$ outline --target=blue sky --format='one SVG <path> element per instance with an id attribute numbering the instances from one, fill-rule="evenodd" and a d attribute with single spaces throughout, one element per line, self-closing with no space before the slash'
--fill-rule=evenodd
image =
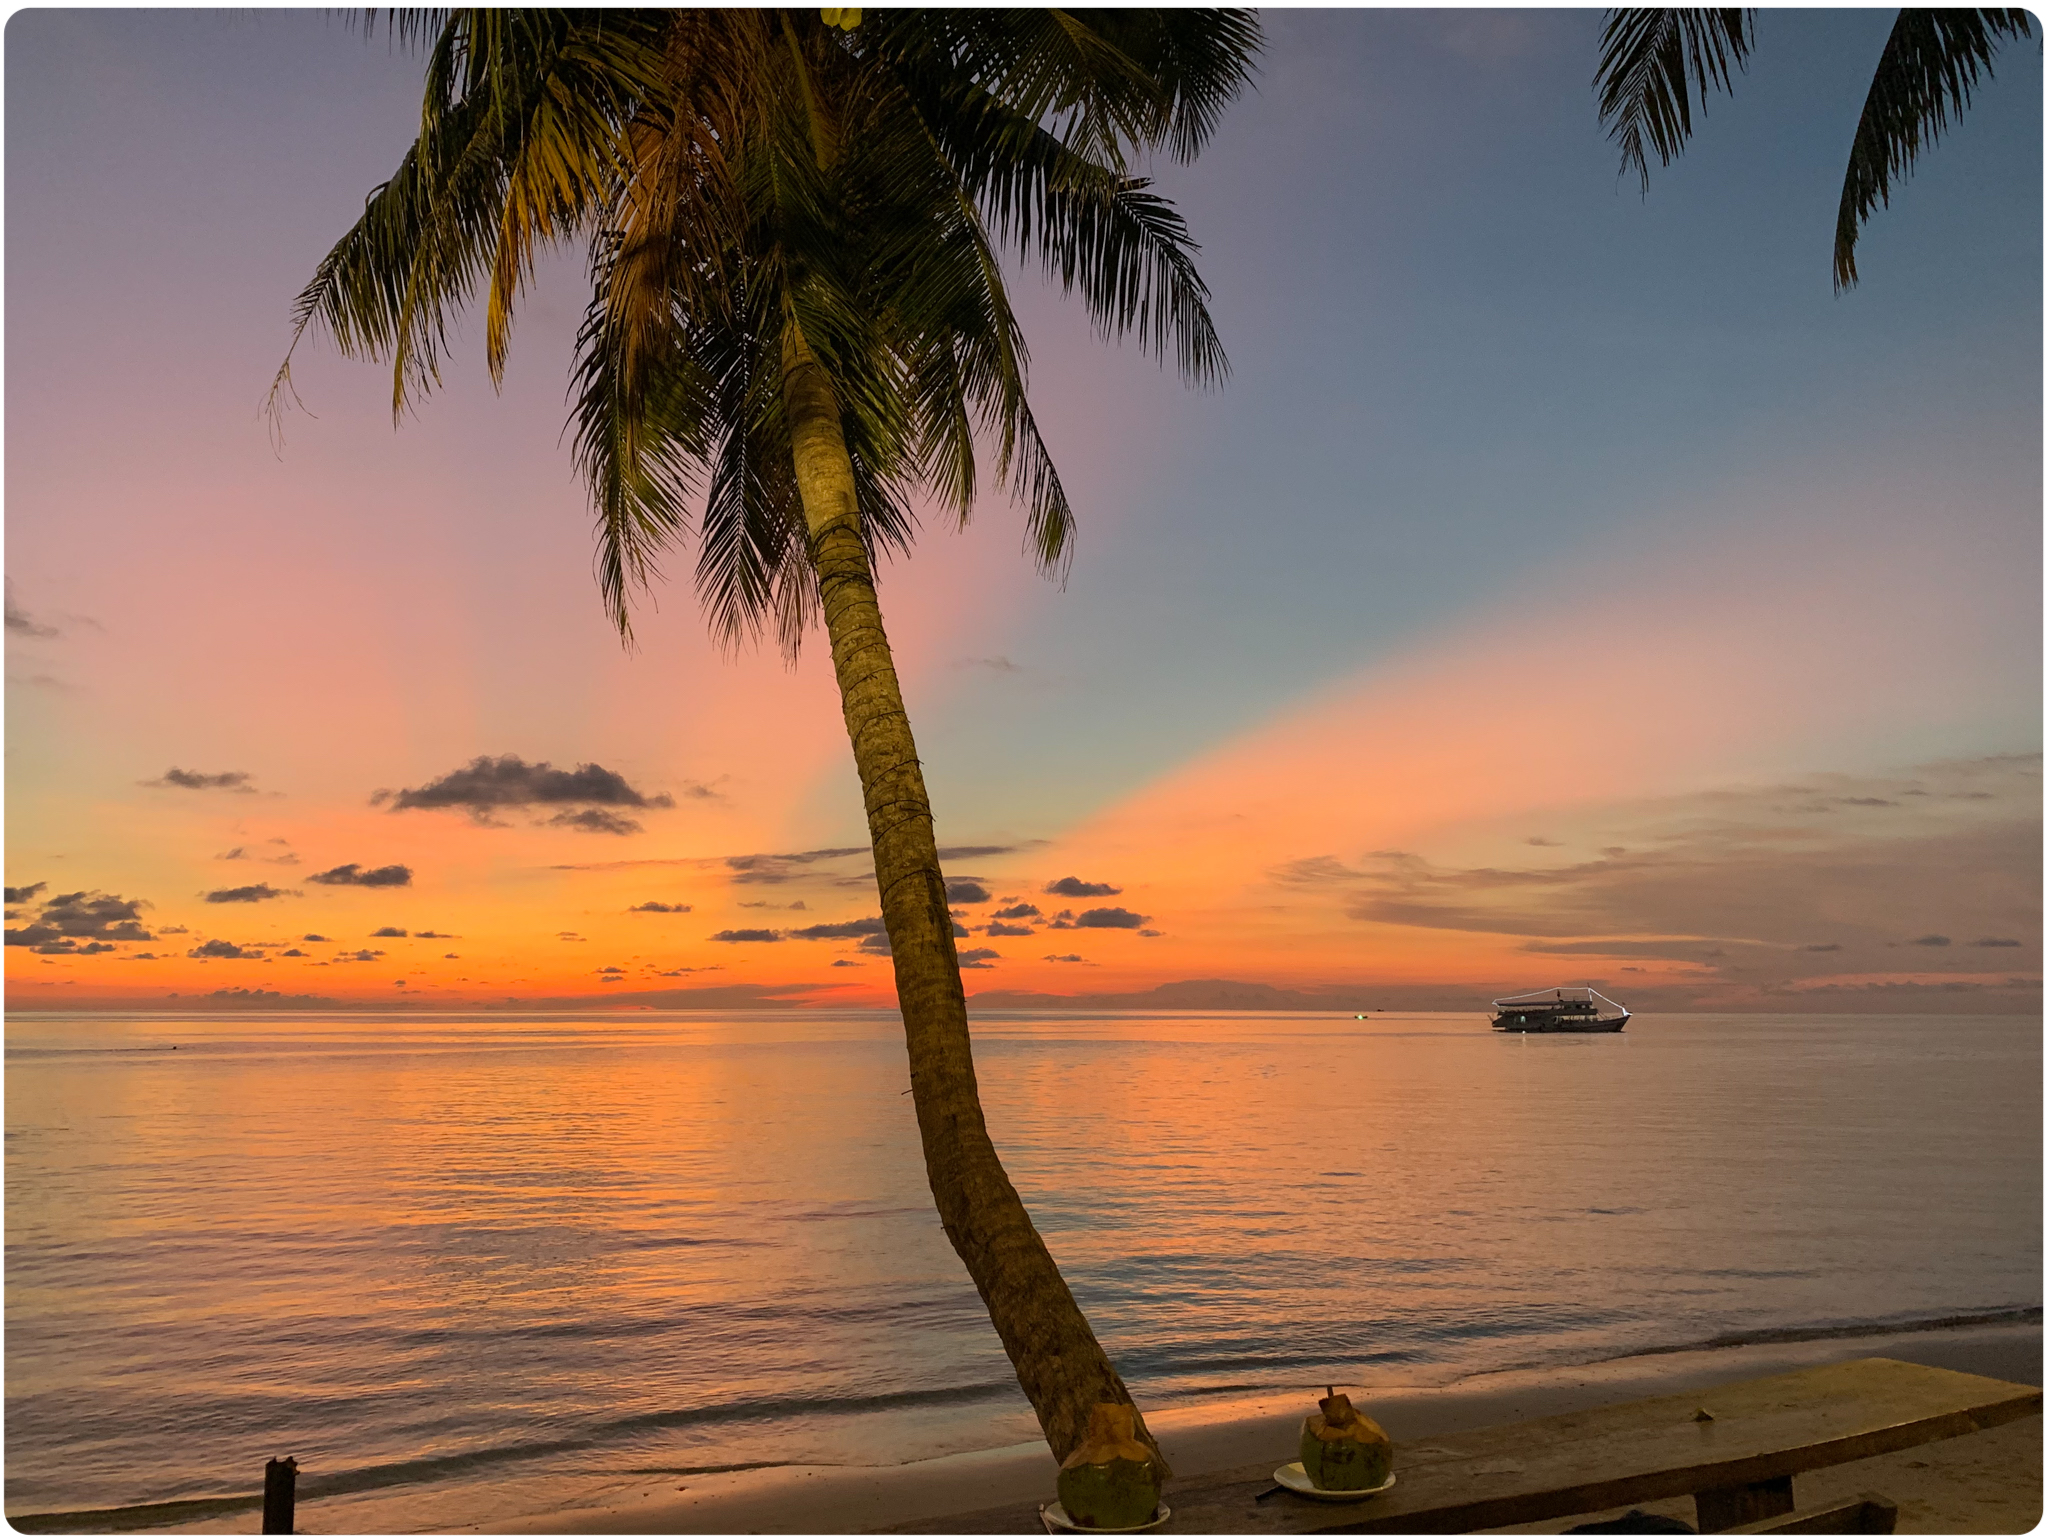
<path id="1" fill-rule="evenodd" d="M 1021 519 L 993 496 L 965 535 L 936 526 L 883 584 L 944 840 L 1044 851 L 1123 846 L 1142 885 L 1143 846 L 1104 831 L 1181 783 L 1286 782 L 1288 723 L 1366 707 L 1490 635 L 1504 657 L 1581 632 L 1588 640 L 1509 700 L 1505 660 L 1444 670 L 1444 715 L 1478 731 L 1518 699 L 1551 703 L 1659 767 L 1603 790 L 1617 806 L 1819 774 L 1880 775 L 2039 750 L 2042 50 L 2022 41 L 1862 238 L 1860 289 L 1833 294 L 1828 255 L 1847 146 L 1890 11 L 1764 11 L 1753 65 L 1643 197 L 1596 120 L 1597 11 L 1269 11 L 1257 90 L 1235 106 L 1198 164 L 1154 168 L 1192 226 L 1233 372 L 1222 390 L 1191 393 L 1135 349 L 1101 346 L 1077 309 L 1020 275 L 1037 411 L 1082 522 L 1071 577 L 1048 584 L 1020 557 Z M 686 801 L 629 851 L 681 861 L 863 840 L 821 647 L 790 675 L 772 655 L 722 661 L 699 623 L 683 557 L 631 655 L 607 632 L 589 571 L 588 515 L 561 439 L 569 341 L 582 298 L 573 254 L 548 267 L 521 321 L 502 395 L 470 346 L 417 416 L 393 432 L 384 371 L 314 346 L 295 370 L 305 407 L 275 452 L 259 415 L 298 287 L 411 139 L 419 61 L 313 12 L 18 11 L 7 27 L 7 574 L 27 627 L 10 632 L 10 880 L 108 890 L 178 913 L 246 838 L 375 862 L 369 792 L 425 782 L 482 753 L 606 765 Z M 1418 744 L 1398 713 L 1356 720 L 1370 758 L 1300 759 L 1329 834 L 1272 831 L 1265 863 L 1364 856 L 1396 835 L 1466 850 L 1483 811 L 1360 823 L 1347 774 L 1400 773 Z M 553 935 L 554 868 L 590 847 L 443 829 L 465 906 Z M 1351 919 L 1332 909 L 1313 959 L 1231 947 L 1233 973 L 1297 984 L 1337 976 Z M 274 804 L 152 789 L 167 766 L 249 773 Z M 1183 974 L 1205 956 L 1088 958 L 1131 981 Z M 1642 745 L 1697 701 L 1710 724 L 1679 757 Z M 1159 889 L 1153 905 L 1194 914 L 1256 901 Z M 2009 822 L 2022 843 L 2040 808 L 2032 778 Z M 1587 678 L 1654 658 L 1623 690 Z M 1043 884 L 1024 853 L 989 876 Z M 50 977 L 90 986 L 88 969 L 55 956 Z"/>

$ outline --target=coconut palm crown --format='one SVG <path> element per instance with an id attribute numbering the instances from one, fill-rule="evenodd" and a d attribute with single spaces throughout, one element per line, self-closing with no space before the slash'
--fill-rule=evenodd
<path id="1" fill-rule="evenodd" d="M 1900 10 L 1879 60 L 1851 143 L 1833 247 L 1834 288 L 1839 292 L 1858 283 L 1855 251 L 1861 228 L 1878 206 L 1888 206 L 1894 180 L 1908 176 L 1924 146 L 1931 147 L 1948 127 L 1950 114 L 1967 110 L 1981 75 L 1987 79 L 2001 38 L 2033 36 L 2030 14 L 2024 9 L 1906 9 Z M 1622 148 L 1623 170 L 1635 169 L 1647 190 L 1649 151 L 1668 166 L 1692 133 L 1691 91 L 1732 90 L 1733 72 L 1745 68 L 1754 42 L 1754 9 L 1621 8 L 1609 11 L 1595 83 L 1600 92 L 1600 116 Z"/>
<path id="2" fill-rule="evenodd" d="M 790 657 L 809 625 L 823 619 L 865 803 L 928 1177 L 942 1223 L 980 1293 L 1056 1459 L 1079 1443 L 1095 1407 L 1131 1400 L 1009 1182 L 983 1121 L 935 826 L 875 592 L 874 556 L 909 547 L 918 504 L 967 518 L 985 460 L 1025 510 L 1026 547 L 1049 572 L 1069 558 L 1074 515 L 1029 409 L 1026 349 L 1004 284 L 1005 255 L 1036 265 L 1085 306 L 1105 338 L 1132 337 L 1198 383 L 1219 380 L 1225 367 L 1184 221 L 1132 168 L 1151 151 L 1192 159 L 1247 78 L 1259 31 L 1245 11 L 512 10 L 401 12 L 392 24 L 428 50 L 419 137 L 298 298 L 294 339 L 319 328 L 346 353 L 390 359 L 399 417 L 438 380 L 459 317 L 481 297 L 487 365 L 501 376 L 518 300 L 543 246 L 571 239 L 586 249 L 593 286 L 573 365 L 575 448 L 597 511 L 597 576 L 609 613 L 630 637 L 630 603 L 666 551 L 695 537 L 697 585 L 716 632 L 734 645 L 771 630 Z M 289 353 L 272 401 L 291 399 Z"/>

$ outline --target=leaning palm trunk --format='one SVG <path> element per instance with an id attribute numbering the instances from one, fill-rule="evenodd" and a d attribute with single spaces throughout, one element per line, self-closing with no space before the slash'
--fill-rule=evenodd
<path id="1" fill-rule="evenodd" d="M 784 396 L 796 474 L 833 660 L 872 839 L 883 920 L 891 947 L 926 1172 L 944 1229 L 977 1287 L 1055 1458 L 1062 1459 L 1080 1442 L 1095 1404 L 1132 1402 L 1009 1180 L 989 1137 L 981 1109 L 953 930 L 927 793 L 876 596 L 869 556 L 861 536 L 853 466 L 830 384 L 794 330 L 785 353 Z M 1140 1418 L 1139 1433 L 1158 1452 Z"/>

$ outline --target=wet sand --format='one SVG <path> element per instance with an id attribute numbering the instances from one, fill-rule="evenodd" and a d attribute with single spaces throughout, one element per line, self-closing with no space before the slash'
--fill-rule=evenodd
<path id="1" fill-rule="evenodd" d="M 705 1476 L 602 1509 L 566 1511 L 491 1527 L 506 1532 L 612 1533 L 859 1532 L 1052 1496 L 1053 1465 L 1043 1445 L 1036 1443 L 894 1466 L 772 1469 Z M 2043 1335 L 2040 1324 L 1967 1327 L 1707 1349 L 1631 1357 L 1577 1367 L 1488 1373 L 1443 1388 L 1378 1390 L 1362 1394 L 1362 1404 L 1399 1440 L 1538 1417 L 1846 1359 L 1883 1356 L 2032 1384 L 2041 1383 Z M 1802 1508 L 1870 1489 L 1901 1505 L 1901 1532 L 2025 1532 L 2039 1524 L 2042 1512 L 2042 1419 L 2036 1415 L 2009 1425 L 1799 1478 L 1795 1491 Z M 1313 1391 L 1150 1413 L 1147 1419 L 1180 1476 L 1239 1469 L 1251 1477 L 1289 1460 Z M 1598 1517 L 1590 1515 L 1514 1528 L 1548 1533 Z M 1647 1506 L 1691 1521 L 1690 1499 Z"/>

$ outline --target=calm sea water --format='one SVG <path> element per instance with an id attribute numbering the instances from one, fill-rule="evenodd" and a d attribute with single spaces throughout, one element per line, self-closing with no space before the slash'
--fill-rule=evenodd
<path id="1" fill-rule="evenodd" d="M 300 1459 L 301 1530 L 428 1527 L 535 1510 L 605 1485 L 754 1463 L 893 1460 L 1030 1439 L 1036 1431 L 975 1295 L 930 1210 L 893 1016 L 552 1016 L 13 1016 L 6 1033 L 6 1512 L 174 1505 L 135 1522 L 241 1519 L 270 1454 Z M 1673 1016 L 1638 1019 L 1619 1037 L 1496 1037 L 1479 1015 L 987 1017 L 976 1026 L 984 1105 L 1013 1177 L 1104 1342 L 1143 1402 L 1160 1406 L 1325 1382 L 1430 1384 L 1505 1365 L 1582 1360 L 1754 1331 L 1934 1319 L 2041 1303 L 2041 1021 L 2028 1018 Z"/>

